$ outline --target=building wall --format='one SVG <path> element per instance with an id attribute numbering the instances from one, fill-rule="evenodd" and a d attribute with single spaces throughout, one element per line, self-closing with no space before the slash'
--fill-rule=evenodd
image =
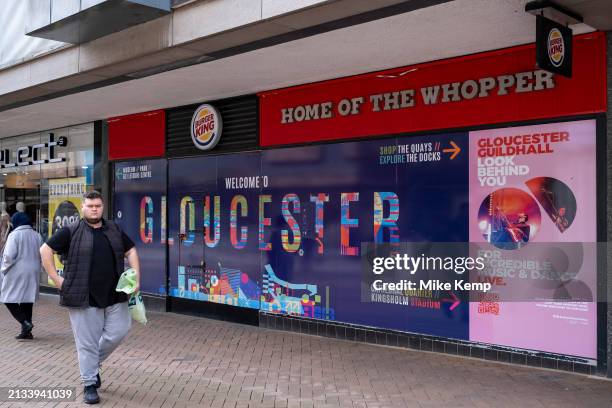
<path id="1" fill-rule="evenodd" d="M 606 284 L 607 288 L 606 306 L 607 310 L 607 372 L 608 377 L 612 377 L 612 305 L 609 300 L 612 299 L 612 268 L 609 267 L 612 265 L 612 249 L 610 246 L 610 237 L 612 237 L 612 140 L 612 106 L 610 102 L 612 99 L 612 32 L 607 32 L 607 93 L 608 97 L 606 138 L 607 144 L 607 158 L 606 162 L 607 168 L 607 201 L 606 205 L 607 211 L 607 238 L 606 242 L 607 254 L 607 280 Z"/>
<path id="2" fill-rule="evenodd" d="M 27 5 L 35 9 L 50 10 L 50 0 L 7 0 L 9 5 L 0 11 L 4 40 L 0 38 L 0 107 L 11 106 L 69 89 L 86 86 L 97 87 L 108 85 L 102 81 L 116 80 L 123 76 L 134 78 L 151 75 L 151 70 L 158 72 L 205 61 L 208 55 L 274 36 L 282 35 L 338 19 L 400 3 L 400 0 L 380 0 L 375 3 L 362 0 L 305 0 L 290 2 L 275 0 L 223 0 L 187 2 L 174 9 L 171 14 L 79 45 L 72 45 L 25 36 L 28 25 L 35 26 L 36 16 L 32 17 Z M 57 2 L 70 10 L 74 1 L 66 0 Z M 430 0 L 431 4 L 443 0 Z"/>
<path id="3" fill-rule="evenodd" d="M 0 70 L 4 67 L 31 59 L 38 55 L 55 50 L 56 50 L 66 45 L 64 43 L 27 36 L 25 35 L 28 23 L 28 1 L 20 0 L 4 0 L 0 9 L 0 27 L 2 27 L 2 34 L 0 37 Z M 32 2 L 32 6 L 40 6 L 40 1 L 37 0 Z"/>

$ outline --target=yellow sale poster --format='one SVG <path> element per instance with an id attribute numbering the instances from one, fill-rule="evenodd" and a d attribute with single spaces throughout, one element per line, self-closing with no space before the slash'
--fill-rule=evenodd
<path id="1" fill-rule="evenodd" d="M 57 230 L 74 222 L 80 219 L 81 215 L 82 197 L 86 190 L 86 177 L 75 177 L 73 178 L 66 178 L 49 180 L 49 236 L 53 235 Z M 55 255 L 55 261 L 56 269 L 61 276 L 63 272 L 63 265 L 60 261 L 59 256 Z M 49 279 L 48 284 L 54 287 L 54 283 Z"/>

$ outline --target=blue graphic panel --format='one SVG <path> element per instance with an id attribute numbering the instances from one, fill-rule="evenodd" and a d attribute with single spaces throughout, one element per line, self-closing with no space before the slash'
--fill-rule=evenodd
<path id="1" fill-rule="evenodd" d="M 170 182 L 169 203 L 170 270 L 171 296 L 259 309 L 261 288 L 260 255 L 257 242 L 257 207 L 260 188 L 257 177 L 260 165 L 259 153 L 242 154 L 174 160 L 169 163 Z"/>
<path id="2" fill-rule="evenodd" d="M 169 219 L 171 295 L 261 309 L 266 312 L 288 314 L 433 335 L 468 339 L 468 308 L 465 302 L 455 303 L 456 293 L 436 293 L 424 298 L 410 298 L 409 304 L 396 304 L 380 299 L 361 302 L 361 243 L 435 242 L 467 242 L 468 174 L 468 155 L 444 151 L 456 146 L 467 151 L 467 134 L 453 134 L 353 142 L 174 160 L 169 163 Z"/>
<path id="3" fill-rule="evenodd" d="M 467 150 L 467 135 L 462 133 L 436 136 L 401 138 L 262 151 L 262 176 L 269 178 L 269 187 L 263 192 L 273 197 L 265 215 L 272 220 L 272 227 L 266 230 L 265 240 L 270 242 L 271 248 L 263 253 L 263 291 L 262 310 L 334 320 L 362 325 L 464 339 L 468 339 L 468 303 L 454 303 L 460 293 L 435 293 L 425 298 L 411 297 L 409 304 L 390 304 L 380 299 L 361 302 L 361 243 L 381 243 L 435 241 L 440 242 L 467 242 L 468 174 L 468 154 L 460 154 L 453 158 L 442 150 L 451 147 L 450 141 Z M 299 235 L 299 250 L 291 246 Z M 294 210 L 299 200 L 299 211 Z"/>
<path id="4" fill-rule="evenodd" d="M 165 210 L 166 202 L 166 159 L 151 160 L 115 163 L 115 169 L 113 203 L 114 219 L 134 242 L 139 255 L 141 266 L 141 291 L 145 293 L 165 295 L 166 289 L 166 234 L 165 230 L 166 220 Z"/>

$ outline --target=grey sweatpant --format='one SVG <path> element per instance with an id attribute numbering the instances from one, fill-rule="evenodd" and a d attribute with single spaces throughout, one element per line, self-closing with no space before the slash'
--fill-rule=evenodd
<path id="1" fill-rule="evenodd" d="M 82 382 L 86 386 L 95 384 L 100 364 L 113 352 L 127 334 L 131 326 L 131 318 L 128 308 L 128 302 L 123 302 L 104 308 L 89 307 L 85 308 L 69 308 L 69 314 L 76 345 Z"/>

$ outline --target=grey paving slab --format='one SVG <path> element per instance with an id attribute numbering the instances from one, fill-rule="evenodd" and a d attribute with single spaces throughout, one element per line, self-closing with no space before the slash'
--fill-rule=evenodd
<path id="1" fill-rule="evenodd" d="M 491 362 L 441 354 L 421 352 L 289 333 L 206 319 L 166 313 L 149 313 L 149 323 L 146 327 L 135 323 L 129 337 L 102 367 L 101 407 L 118 407 L 381 407 L 612 407 L 612 381 L 575 374 Z M 55 296 L 43 295 L 34 310 L 34 341 L 18 341 L 13 338 L 20 327 L 0 304 L 0 386 L 50 386 L 77 387 L 77 403 L 18 403 L 0 402 L 0 407 L 22 406 L 66 407 L 81 406 L 82 393 L 74 344 L 66 310 L 59 307 Z"/>

